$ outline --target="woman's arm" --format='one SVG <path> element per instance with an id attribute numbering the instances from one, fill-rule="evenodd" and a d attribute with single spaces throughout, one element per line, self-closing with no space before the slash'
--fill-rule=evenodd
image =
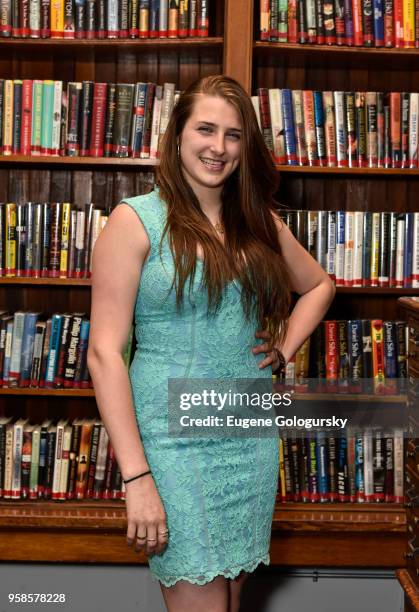
<path id="1" fill-rule="evenodd" d="M 321 266 L 296 239 L 283 221 L 274 216 L 278 231 L 278 235 L 283 257 L 287 268 L 292 290 L 300 296 L 289 318 L 287 334 L 282 346 L 278 347 L 287 361 L 291 358 L 306 339 L 315 329 L 327 311 L 335 295 L 335 286 Z M 271 352 L 260 364 L 260 369 L 274 362 L 274 359 Z M 254 352 L 266 352 L 268 344 L 261 344 Z M 268 339 L 265 332 L 258 332 L 257 337 Z"/>
<path id="2" fill-rule="evenodd" d="M 93 255 L 91 324 L 88 353 L 88 367 L 93 381 L 98 408 L 112 444 L 123 478 L 128 479 L 149 469 L 136 422 L 128 371 L 123 359 L 123 354 L 131 326 L 142 266 L 150 247 L 150 242 L 143 226 L 135 212 L 127 205 L 120 205 L 113 212 L 95 244 Z M 127 484 L 128 543 L 133 543 L 138 531 L 149 538 L 156 538 L 155 532 L 165 530 L 164 510 L 152 479 L 149 475 Z M 159 552 L 159 548 L 148 546 L 146 552 Z"/>
<path id="3" fill-rule="evenodd" d="M 91 325 L 89 339 L 88 358 L 88 366 L 94 385 L 96 398 L 100 413 L 113 445 L 118 463 L 124 480 L 148 469 L 136 423 L 127 368 L 123 360 L 123 354 L 133 319 L 133 312 L 140 279 L 141 268 L 149 246 L 148 238 L 134 211 L 127 206 L 118 206 L 111 214 L 108 222 L 96 242 L 93 255 Z"/>

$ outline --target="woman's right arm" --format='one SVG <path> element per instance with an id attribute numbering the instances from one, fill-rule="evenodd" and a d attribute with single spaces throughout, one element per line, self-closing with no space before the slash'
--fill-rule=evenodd
<path id="1" fill-rule="evenodd" d="M 94 247 L 92 266 L 92 300 L 88 355 L 88 367 L 94 386 L 96 399 L 100 414 L 110 438 L 123 478 L 128 479 L 149 469 L 136 422 L 128 371 L 123 359 L 123 352 L 129 336 L 142 267 L 150 248 L 150 242 L 143 226 L 135 212 L 127 205 L 120 205 L 111 214 Z M 146 554 L 163 551 L 166 543 L 157 533 L 166 530 L 166 520 L 163 506 L 151 474 L 126 484 L 126 497 L 128 528 L 127 539 L 129 545 L 135 542 L 137 551 L 142 547 L 135 538 L 146 535 L 147 539 L 157 541 L 147 543 Z"/>

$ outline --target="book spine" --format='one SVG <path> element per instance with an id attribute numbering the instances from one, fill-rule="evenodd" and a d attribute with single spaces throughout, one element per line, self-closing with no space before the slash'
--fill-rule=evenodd
<path id="1" fill-rule="evenodd" d="M 95 475 L 97 463 L 99 439 L 101 426 L 101 422 L 96 422 L 93 426 L 91 441 L 91 444 L 89 460 L 89 467 L 87 477 L 86 493 L 85 496 L 87 498 L 93 498 L 94 482 Z"/>
<path id="2" fill-rule="evenodd" d="M 0 4 L 0 10 L 1 8 L 0 17 L 0 37 L 8 38 L 12 36 L 12 0 L 2 0 Z"/>
<path id="3" fill-rule="evenodd" d="M 345 257 L 345 211 L 336 211 L 336 255 L 335 274 L 336 286 L 344 286 Z"/>
<path id="4" fill-rule="evenodd" d="M 283 121 L 284 121 L 286 161 L 288 165 L 297 165 L 295 132 L 293 115 L 292 110 L 292 93 L 290 89 L 282 89 L 282 107 Z"/>
<path id="5" fill-rule="evenodd" d="M 63 35 L 64 39 L 75 39 L 75 4 L 73 0 L 64 0 L 64 30 Z"/>
<path id="6" fill-rule="evenodd" d="M 43 104 L 42 100 L 43 96 L 43 82 L 39 80 L 33 80 L 32 92 L 32 125 L 31 148 L 31 155 L 36 156 L 41 154 L 41 137 L 42 115 L 42 110 Z"/>
<path id="7" fill-rule="evenodd" d="M 400 122 L 401 128 L 401 160 L 400 160 L 402 168 L 409 168 L 409 100 L 410 94 L 405 92 L 400 94 L 401 102 L 401 118 Z"/>
<path id="8" fill-rule="evenodd" d="M 81 324 L 83 319 L 83 314 L 73 314 L 69 342 L 66 351 L 63 376 L 63 388 L 73 388 L 76 369 L 77 354 L 80 341 Z"/>
<path id="9" fill-rule="evenodd" d="M 405 233 L 406 217 L 405 213 L 398 213 L 396 225 L 397 225 L 396 232 L 396 254 L 395 277 L 395 281 L 394 285 L 399 288 L 403 287 L 404 279 L 404 270 L 405 246 Z"/>
<path id="10" fill-rule="evenodd" d="M 129 4 L 128 0 L 119 0 L 119 38 L 128 38 L 129 32 Z"/>
<path id="11" fill-rule="evenodd" d="M 35 333 L 33 349 L 33 357 L 31 366 L 30 379 L 30 387 L 35 388 L 39 386 L 40 375 L 41 371 L 41 365 L 44 341 L 45 337 L 46 325 L 44 322 L 36 322 Z"/>
<path id="12" fill-rule="evenodd" d="M 403 459 L 404 455 L 404 443 L 403 432 L 396 430 L 394 434 L 394 503 L 403 503 L 404 501 L 403 485 L 404 481 L 404 463 Z"/>
<path id="13" fill-rule="evenodd" d="M 384 439 L 385 467 L 385 502 L 387 503 L 394 502 L 394 462 L 393 458 L 394 450 L 394 441 L 391 433 L 388 433 Z"/>
<path id="14" fill-rule="evenodd" d="M 262 133 L 265 143 L 265 144 L 270 151 L 273 151 L 273 145 L 271 123 L 270 111 L 269 102 L 269 94 L 267 88 L 259 88 L 256 92 L 258 96 L 259 100 L 259 106 L 261 121 L 262 129 Z"/>
<path id="15" fill-rule="evenodd" d="M 365 96 L 366 110 L 366 121 L 367 119 L 366 132 L 367 137 L 366 144 L 366 165 L 369 167 L 377 167 L 378 163 L 377 129 L 377 94 L 374 92 L 367 92 Z"/>
<path id="16" fill-rule="evenodd" d="M 354 211 L 354 235 L 353 258 L 353 287 L 362 287 L 362 280 L 363 276 L 362 272 L 363 256 L 363 245 L 364 223 L 364 213 L 361 211 Z"/>
<path id="17" fill-rule="evenodd" d="M 21 141 L 20 151 L 22 155 L 29 156 L 31 152 L 32 117 L 32 99 L 33 91 L 32 80 L 25 79 L 23 80 L 22 95 L 22 112 L 21 135 L 20 141 Z"/>
<path id="18" fill-rule="evenodd" d="M 149 6 L 149 0 L 139 0 L 139 38 L 149 38 L 149 15 L 150 11 Z"/>
<path id="19" fill-rule="evenodd" d="M 75 39 L 82 39 L 86 38 L 86 0 L 75 0 Z"/>
<path id="20" fill-rule="evenodd" d="M 52 126 L 51 137 L 51 155 L 58 156 L 60 152 L 60 140 L 61 118 L 62 89 L 62 81 L 54 81 L 53 92 Z"/>
<path id="21" fill-rule="evenodd" d="M 140 4 L 139 0 L 129 0 L 129 38 L 138 38 L 139 34 L 139 8 Z"/>
<path id="22" fill-rule="evenodd" d="M 391 167 L 396 168 L 401 168 L 401 94 L 398 92 L 390 92 L 390 127 L 391 149 Z"/>
<path id="23" fill-rule="evenodd" d="M 336 135 L 336 151 L 337 167 L 348 167 L 348 149 L 347 138 L 346 123 L 345 100 L 344 92 L 340 91 L 333 92 L 334 98 L 335 115 Z"/>
<path id="24" fill-rule="evenodd" d="M 304 121 L 305 137 L 307 150 L 308 166 L 318 166 L 319 164 L 318 156 L 317 152 L 316 131 L 314 109 L 314 103 L 313 92 L 306 90 L 302 92 Z"/>
<path id="25" fill-rule="evenodd" d="M 38 497 L 39 483 L 38 485 L 39 471 L 40 441 L 40 427 L 36 425 L 32 433 L 32 448 L 30 465 L 29 486 L 29 492 L 28 496 L 30 500 L 36 500 Z"/>
<path id="26" fill-rule="evenodd" d="M 325 91 L 322 96 L 323 100 L 324 113 L 325 119 L 324 123 L 325 141 L 327 165 L 330 167 L 336 166 L 336 135 L 335 122 L 334 103 L 333 92 L 329 91 Z"/>
<path id="27" fill-rule="evenodd" d="M 390 213 L 382 212 L 380 215 L 379 259 L 378 286 L 383 287 L 389 287 L 390 279 L 389 261 L 390 259 Z"/>
<path id="28" fill-rule="evenodd" d="M 50 17 L 51 29 L 50 38 L 64 38 L 64 0 L 51 0 L 51 5 L 50 3 L 51 10 Z"/>
<path id="29" fill-rule="evenodd" d="M 374 389 L 379 392 L 382 389 L 385 382 L 384 359 L 384 347 L 383 324 L 382 320 L 375 319 L 371 321 L 372 349 L 373 365 L 373 369 Z"/>
<path id="30" fill-rule="evenodd" d="M 328 391 L 337 391 L 338 369 L 337 331 L 337 326 L 336 321 L 324 321 L 324 325 L 326 357 L 326 383 Z"/>
<path id="31" fill-rule="evenodd" d="M 315 123 L 316 141 L 318 162 L 320 166 L 327 166 L 327 160 L 325 138 L 325 118 L 323 106 L 322 92 L 318 91 L 313 91 L 314 107 L 314 115 Z"/>
<path id="32" fill-rule="evenodd" d="M 348 336 L 349 367 L 350 387 L 351 392 L 355 393 L 361 390 L 362 378 L 363 378 L 362 359 L 362 350 L 363 346 L 362 333 L 362 320 L 348 320 L 347 324 Z"/>
<path id="33" fill-rule="evenodd" d="M 37 313 L 30 312 L 25 315 L 24 329 L 22 341 L 21 358 L 20 373 L 19 386 L 23 388 L 25 387 L 29 387 L 31 375 L 31 367 L 34 351 L 34 345 L 36 326 L 38 315 Z"/>
<path id="34" fill-rule="evenodd" d="M 374 22 L 374 41 L 375 47 L 380 47 L 384 46 L 384 0 L 373 0 L 373 4 L 372 6 L 373 10 Z"/>
<path id="35" fill-rule="evenodd" d="M 373 466 L 373 443 L 371 431 L 367 431 L 363 437 L 364 463 L 364 497 L 366 502 L 370 502 L 374 501 L 374 489 Z"/>
<path id="36" fill-rule="evenodd" d="M 403 0 L 402 4 L 403 26 L 403 48 L 415 48 L 415 0 Z"/>
<path id="37" fill-rule="evenodd" d="M 116 98 L 115 121 L 113 133 L 113 145 L 112 149 L 114 157 L 129 157 L 129 152 L 131 119 L 133 103 L 134 88 L 134 84 L 124 84 L 118 83 L 116 87 Z"/>
<path id="38" fill-rule="evenodd" d="M 79 136 L 80 150 L 79 152 L 80 156 L 88 156 L 90 151 L 90 139 L 92 120 L 93 101 L 94 83 L 91 81 L 83 81 L 82 85 L 80 105 L 80 127 Z"/>
<path id="39" fill-rule="evenodd" d="M 25 275 L 25 262 L 26 240 L 26 206 L 22 204 L 17 204 L 16 209 L 16 226 L 15 230 L 16 240 L 16 276 L 21 277 Z"/>
<path id="40" fill-rule="evenodd" d="M 364 469 L 364 452 L 363 435 L 357 434 L 355 442 L 355 474 L 356 496 L 356 500 L 359 504 L 365 502 L 365 492 Z"/>
<path id="41" fill-rule="evenodd" d="M 157 159 L 158 155 L 158 149 L 160 126 L 160 121 L 162 109 L 163 97 L 163 86 L 156 86 L 153 106 L 152 119 L 151 135 L 150 148 L 150 159 Z"/>
<path id="42" fill-rule="evenodd" d="M 273 148 L 274 157 L 276 164 L 285 164 L 286 160 L 285 152 L 284 129 L 282 110 L 282 94 L 280 89 L 269 89 L 268 93 L 269 99 L 269 106 L 271 118 L 271 125 Z M 296 123 L 297 137 L 297 147 L 298 145 L 298 127 Z M 294 96 L 295 92 L 293 92 L 293 103 L 294 101 Z"/>
<path id="43" fill-rule="evenodd" d="M 384 135 L 385 130 L 384 121 L 384 95 L 381 91 L 376 93 L 377 107 L 377 120 L 376 118 L 377 126 L 377 166 L 383 169 L 384 165 Z"/>
<path id="44" fill-rule="evenodd" d="M 380 213 L 375 213 L 375 211 L 372 215 L 371 247 L 371 265 L 370 282 L 370 286 L 375 287 L 379 287 L 379 250 L 380 228 Z"/>
<path id="45" fill-rule="evenodd" d="M 395 42 L 394 39 L 394 29 L 393 0 L 384 0 L 384 47 L 393 47 Z"/>
<path id="46" fill-rule="evenodd" d="M 91 446 L 93 426 L 92 422 L 87 421 L 82 424 L 81 430 L 80 443 L 78 458 L 77 479 L 76 478 L 75 495 L 76 499 L 84 499 L 86 495 L 89 465 L 90 452 Z"/>
<path id="47" fill-rule="evenodd" d="M 419 212 L 415 212 L 413 215 L 413 233 L 412 256 L 412 288 L 419 288 Z"/>
<path id="48" fill-rule="evenodd" d="M 14 89 L 13 81 L 5 78 L 4 83 L 3 117 L 3 155 L 8 156 L 12 155 L 13 135 L 13 111 L 14 105 L 13 101 Z"/>
<path id="49" fill-rule="evenodd" d="M 326 270 L 330 277 L 334 282 L 336 279 L 336 244 L 337 240 L 336 233 L 336 211 L 327 211 L 327 242 L 326 265 Z"/>
<path id="50" fill-rule="evenodd" d="M 358 167 L 358 152 L 357 127 L 355 101 L 355 92 L 345 92 L 344 97 L 346 116 L 347 151 L 348 161 L 348 167 Z"/>
<path id="51" fill-rule="evenodd" d="M 374 43 L 374 25 L 373 4 L 373 0 L 362 0 L 362 29 L 363 47 L 372 47 Z"/>
<path id="52" fill-rule="evenodd" d="M 292 90 L 292 99 L 295 125 L 296 145 L 296 150 L 297 160 L 299 165 L 307 165 L 308 161 L 305 135 L 304 122 L 302 91 L 300 90 Z M 279 148 L 282 143 L 283 145 L 283 134 L 279 135 L 280 130 L 279 128 L 282 122 L 276 116 L 275 127 L 272 120 L 272 131 L 274 139 L 274 152 L 275 160 L 282 159 L 282 163 L 285 163 L 285 152 L 284 150 L 282 156 Z M 274 100 L 274 92 L 278 92 L 278 101 L 279 103 L 280 90 L 269 90 L 270 98 L 270 108 L 273 104 L 275 110 L 271 110 L 271 116 L 276 110 L 279 115 L 280 111 L 276 104 L 277 100 Z M 279 134 L 277 138 L 275 138 L 275 134 Z"/>
<path id="53" fill-rule="evenodd" d="M 347 441 L 346 437 L 340 437 L 338 440 L 338 451 L 337 455 L 338 461 L 338 500 L 341 502 L 345 502 L 349 501 L 349 492 L 348 469 L 347 446 Z"/>
<path id="54" fill-rule="evenodd" d="M 419 93 L 410 93 L 409 108 L 409 121 L 408 132 L 409 136 L 408 143 L 408 167 L 413 168 L 418 168 L 418 124 L 419 102 Z"/>
<path id="55" fill-rule="evenodd" d="M 66 499 L 70 500 L 75 498 L 76 483 L 79 451 L 81 435 L 81 423 L 73 421 L 72 428 L 72 434 L 71 445 L 69 455 L 69 465 L 68 482 L 66 494 Z"/>
<path id="56" fill-rule="evenodd" d="M 89 154 L 93 157 L 102 157 L 104 153 L 104 133 L 105 127 L 106 107 L 107 85 L 106 83 L 94 83 L 91 127 L 90 140 L 90 149 Z"/>
<path id="57" fill-rule="evenodd" d="M 345 243 L 344 250 L 345 248 L 344 259 L 344 286 L 353 286 L 353 272 L 354 250 L 354 212 L 350 211 L 345 211 Z"/>
<path id="58" fill-rule="evenodd" d="M 46 369 L 45 386 L 47 388 L 52 388 L 54 385 L 54 380 L 58 363 L 59 349 L 63 316 L 55 313 L 52 317 L 51 333 L 48 351 L 48 356 Z"/>
<path id="59" fill-rule="evenodd" d="M 80 141 L 79 137 L 80 123 L 79 119 L 80 115 L 81 94 L 82 88 L 82 83 L 70 82 L 67 86 L 67 97 L 68 109 L 66 139 L 65 151 L 67 156 L 79 156 L 80 152 Z"/>
<path id="60" fill-rule="evenodd" d="M 21 80 L 15 79 L 13 82 L 13 122 L 12 145 L 12 154 L 15 155 L 19 154 L 21 149 L 21 140 L 22 118 L 22 90 L 23 84 Z"/>
<path id="61" fill-rule="evenodd" d="M 12 467 L 11 499 L 21 499 L 21 471 L 22 457 L 23 435 L 23 425 L 20 420 L 15 423 L 13 428 Z"/>
<path id="62" fill-rule="evenodd" d="M 119 34 L 119 19 L 118 0 L 107 0 L 107 38 L 112 39 L 118 38 Z"/>
<path id="63" fill-rule="evenodd" d="M 363 46 L 363 4 L 362 0 L 352 0 L 352 6 L 353 28 L 353 38 L 355 46 Z"/>
<path id="64" fill-rule="evenodd" d="M 12 342 L 10 360 L 10 366 L 8 378 L 8 387 L 17 387 L 20 379 L 21 364 L 22 344 L 25 321 L 25 313 L 19 311 L 14 313 L 14 321 Z"/>

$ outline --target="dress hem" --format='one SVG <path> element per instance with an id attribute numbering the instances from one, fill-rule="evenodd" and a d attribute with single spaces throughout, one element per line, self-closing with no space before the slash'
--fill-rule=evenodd
<path id="1" fill-rule="evenodd" d="M 267 554 L 263 556 L 246 563 L 240 564 L 228 570 L 216 570 L 207 574 L 208 575 L 198 577 L 184 576 L 172 577 L 168 579 L 163 578 L 152 572 L 153 576 L 166 587 L 174 586 L 176 583 L 182 580 L 201 586 L 210 582 L 218 576 L 224 576 L 225 578 L 234 579 L 243 571 L 249 572 L 253 572 L 259 564 L 269 565 L 270 561 L 270 556 Z"/>

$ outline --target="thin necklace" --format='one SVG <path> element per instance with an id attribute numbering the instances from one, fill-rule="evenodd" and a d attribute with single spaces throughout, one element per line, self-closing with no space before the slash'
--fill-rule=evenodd
<path id="1" fill-rule="evenodd" d="M 215 230 L 221 234 L 224 234 L 224 229 L 220 222 L 217 222 L 214 226 Z"/>

